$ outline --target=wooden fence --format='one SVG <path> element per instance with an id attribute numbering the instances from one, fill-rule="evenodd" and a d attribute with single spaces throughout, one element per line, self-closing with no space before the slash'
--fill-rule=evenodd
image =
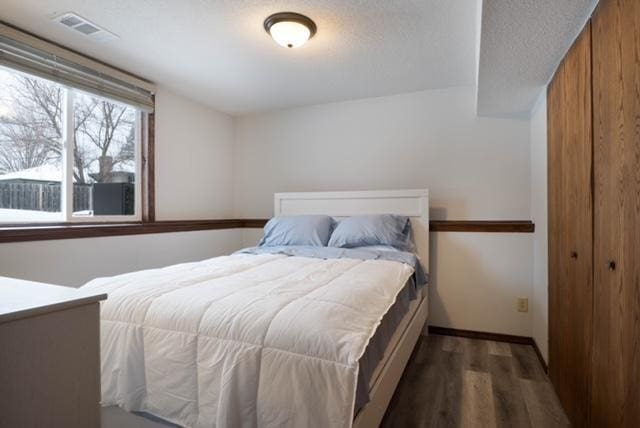
<path id="1" fill-rule="evenodd" d="M 61 188 L 60 183 L 35 183 L 13 182 L 0 182 L 0 209 L 6 209 L 29 210 L 51 212 L 61 212 Z M 73 211 L 77 211 L 92 210 L 92 185 L 88 184 L 74 184 L 73 195 Z"/>

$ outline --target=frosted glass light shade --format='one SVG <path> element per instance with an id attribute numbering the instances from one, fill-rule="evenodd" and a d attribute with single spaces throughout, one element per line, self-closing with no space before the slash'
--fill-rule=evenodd
<path id="1" fill-rule="evenodd" d="M 264 22 L 264 28 L 269 35 L 280 45 L 287 48 L 296 48 L 301 46 L 306 43 L 309 39 L 313 37 L 317 30 L 317 26 L 309 17 L 293 12 L 279 12 L 267 17 Z"/>
<path id="2" fill-rule="evenodd" d="M 281 46 L 289 48 L 296 48 L 302 45 L 308 41 L 311 35 L 310 29 L 301 23 L 290 21 L 283 21 L 275 23 L 271 26 L 269 32 L 273 39 Z"/>

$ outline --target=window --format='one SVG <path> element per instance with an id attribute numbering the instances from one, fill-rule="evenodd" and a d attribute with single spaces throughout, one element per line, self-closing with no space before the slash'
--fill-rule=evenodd
<path id="1" fill-rule="evenodd" d="M 141 216 L 141 193 L 142 133 L 143 113 L 135 107 L 91 94 L 11 69 L 0 67 L 0 223 L 120 220 L 139 220 Z"/>

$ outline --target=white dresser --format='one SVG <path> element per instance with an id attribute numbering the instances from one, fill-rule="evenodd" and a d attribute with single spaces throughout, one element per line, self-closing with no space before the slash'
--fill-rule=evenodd
<path id="1" fill-rule="evenodd" d="M 105 294 L 87 293 L 77 289 L 0 277 L 0 427 L 42 427 L 87 428 L 100 426 L 100 353 L 99 302 L 107 298 Z"/>

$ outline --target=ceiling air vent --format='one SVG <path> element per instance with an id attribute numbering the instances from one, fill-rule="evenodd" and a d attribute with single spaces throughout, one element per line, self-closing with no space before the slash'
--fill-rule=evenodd
<path id="1" fill-rule="evenodd" d="M 118 36 L 80 16 L 74 13 L 70 12 L 59 16 L 54 17 L 53 20 L 66 27 L 81 33 L 86 36 L 94 40 L 102 42 L 113 40 L 118 38 Z"/>

